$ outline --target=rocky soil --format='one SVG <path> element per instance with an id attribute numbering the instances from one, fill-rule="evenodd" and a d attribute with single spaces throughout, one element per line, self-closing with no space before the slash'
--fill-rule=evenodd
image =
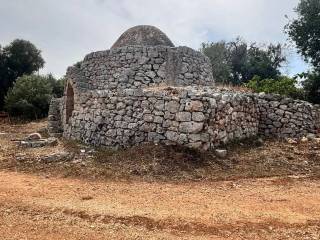
<path id="1" fill-rule="evenodd" d="M 217 156 L 217 152 L 201 152 L 188 150 L 184 148 L 147 145 L 124 150 L 93 149 L 75 142 L 59 141 L 57 145 L 34 148 L 26 148 L 10 140 L 25 138 L 31 132 L 39 132 L 45 137 L 45 121 L 12 125 L 0 124 L 0 239 L 10 240 L 15 239 L 304 239 L 320 239 L 320 143 L 315 140 L 301 139 L 283 141 L 252 139 L 225 146 L 227 153 Z"/>

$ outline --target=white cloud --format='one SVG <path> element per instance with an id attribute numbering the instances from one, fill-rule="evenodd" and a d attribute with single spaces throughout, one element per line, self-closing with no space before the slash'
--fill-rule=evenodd
<path id="1" fill-rule="evenodd" d="M 48 0 L 0 0 L 0 42 L 3 46 L 16 38 L 23 38 L 31 41 L 43 51 L 43 55 L 47 63 L 43 72 L 51 72 L 58 76 L 63 75 L 67 67 L 82 59 L 84 55 L 92 51 L 108 49 L 122 32 L 128 28 L 140 24 L 147 24 L 154 25 L 166 32 L 176 45 L 186 45 L 195 48 L 199 48 L 201 42 L 235 38 L 239 35 L 250 41 L 267 42 L 283 42 L 287 39 L 282 30 L 287 21 L 284 16 L 293 14 L 293 9 L 297 4 L 299 0 L 173 0 L 62 0 L 58 1 Z"/>

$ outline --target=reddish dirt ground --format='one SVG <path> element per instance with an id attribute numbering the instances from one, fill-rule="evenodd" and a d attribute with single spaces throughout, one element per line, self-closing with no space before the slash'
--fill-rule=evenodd
<path id="1" fill-rule="evenodd" d="M 320 181 L 307 179 L 288 179 L 274 178 L 250 180 L 226 181 L 210 183 L 194 183 L 178 184 L 134 182 L 109 182 L 87 181 L 70 179 L 48 178 L 12 172 L 0 172 L 0 236 L 4 239 L 136 239 L 320 239 Z"/>
<path id="2" fill-rule="evenodd" d="M 81 239 L 207 239 L 219 240 L 224 239 L 268 239 L 273 240 L 282 239 L 320 240 L 320 181 L 319 177 L 320 161 L 319 143 L 308 143 L 291 145 L 283 142 L 266 141 L 265 145 L 258 147 L 244 146 L 238 149 L 230 150 L 228 157 L 223 160 L 211 157 L 210 153 L 205 153 L 204 157 L 194 153 L 177 152 L 156 147 L 136 148 L 116 153 L 101 151 L 94 155 L 81 155 L 75 144 L 59 142 L 58 146 L 35 149 L 24 149 L 17 146 L 11 139 L 19 139 L 27 134 L 45 126 L 45 122 L 18 125 L 0 125 L 0 240 Z M 67 150 L 75 153 L 75 161 L 69 162 L 45 163 L 41 161 L 41 155 Z"/>

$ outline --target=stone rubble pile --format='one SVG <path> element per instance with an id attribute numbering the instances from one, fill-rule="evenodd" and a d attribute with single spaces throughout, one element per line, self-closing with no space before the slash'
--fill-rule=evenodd
<path id="1" fill-rule="evenodd" d="M 42 138 L 41 134 L 37 133 L 31 133 L 33 134 L 29 134 L 25 139 L 21 140 L 15 140 L 13 141 L 17 142 L 19 146 L 27 148 L 36 148 L 48 146 L 54 146 L 58 144 L 58 139 L 54 137 L 44 138 Z"/>
<path id="2" fill-rule="evenodd" d="M 75 154 L 71 152 L 62 151 L 62 152 L 53 153 L 49 155 L 43 156 L 41 157 L 41 161 L 46 163 L 50 163 L 64 161 L 70 161 L 74 158 Z"/>

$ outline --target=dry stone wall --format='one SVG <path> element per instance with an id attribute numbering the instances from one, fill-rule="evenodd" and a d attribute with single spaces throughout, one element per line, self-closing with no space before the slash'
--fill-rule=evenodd
<path id="1" fill-rule="evenodd" d="M 208 149 L 233 140 L 245 138 L 259 134 L 272 137 L 298 137 L 311 133 L 319 133 L 320 125 L 320 109 L 309 103 L 272 95 L 230 92 L 215 89 L 211 65 L 209 59 L 201 53 L 187 47 L 175 47 L 167 36 L 157 28 L 150 26 L 137 26 L 125 32 L 110 50 L 89 53 L 83 61 L 67 69 L 65 91 L 63 99 L 53 99 L 51 105 L 49 113 L 49 132 L 53 135 L 63 133 L 64 137 L 79 140 L 89 144 L 119 147 L 125 147 L 148 142 L 183 145 L 195 148 Z"/>
<path id="2" fill-rule="evenodd" d="M 74 112 L 71 120 L 64 130 L 65 137 L 84 141 L 89 144 L 111 146 L 121 146 L 125 147 L 148 142 L 185 145 L 189 147 L 207 149 L 237 138 L 238 139 L 254 136 L 258 133 L 258 124 L 259 118 L 257 104 L 252 94 L 227 94 L 215 93 L 211 88 L 200 88 L 189 87 L 183 88 L 128 89 L 120 92 L 101 91 L 88 93 L 82 98 L 82 102 Z"/>
<path id="3" fill-rule="evenodd" d="M 260 121 L 259 128 L 260 133 L 266 136 L 273 137 L 285 138 L 292 137 L 300 137 L 305 136 L 310 133 L 316 134 L 320 129 L 320 108 L 317 106 L 307 102 L 283 97 L 276 95 L 259 94 L 257 96 L 259 104 Z"/>
<path id="4" fill-rule="evenodd" d="M 116 91 L 104 90 L 80 92 L 72 116 L 68 122 L 63 122 L 63 130 L 65 138 L 80 140 L 88 144 L 99 146 L 126 147 L 149 142 L 169 144 L 177 144 L 206 150 L 234 140 L 246 138 L 260 134 L 269 137 L 277 137 L 281 138 L 305 136 L 309 133 L 317 133 L 320 128 L 320 108 L 309 103 L 275 95 L 256 94 L 219 91 L 209 87 L 156 87 L 141 89 L 124 89 Z M 59 126 L 59 120 L 52 116 L 56 110 L 63 108 L 63 101 L 56 101 L 56 105 L 60 103 L 60 107 L 51 107 L 49 118 L 49 126 Z"/>
<path id="5" fill-rule="evenodd" d="M 87 79 L 88 87 L 92 90 L 96 89 L 101 90 L 109 89 L 110 90 L 132 88 L 136 89 L 145 87 L 156 86 L 160 84 L 165 85 L 181 86 L 196 85 L 204 85 L 213 86 L 214 84 L 209 59 L 199 52 L 187 47 L 179 47 L 175 48 L 162 46 L 151 47 L 141 46 L 128 46 L 104 51 L 96 52 L 87 55 L 81 64 L 79 70 L 83 77 Z"/>
<path id="6" fill-rule="evenodd" d="M 51 136 L 56 137 L 61 137 L 63 132 L 63 125 L 61 119 L 62 114 L 63 98 L 53 98 L 51 101 L 49 110 L 48 115 L 48 132 Z"/>

